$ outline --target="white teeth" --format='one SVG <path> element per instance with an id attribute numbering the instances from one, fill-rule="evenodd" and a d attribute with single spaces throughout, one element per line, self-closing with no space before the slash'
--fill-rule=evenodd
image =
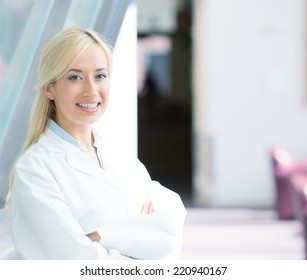
<path id="1" fill-rule="evenodd" d="M 83 108 L 89 109 L 93 109 L 97 107 L 98 105 L 98 103 L 78 103 L 77 105 Z"/>

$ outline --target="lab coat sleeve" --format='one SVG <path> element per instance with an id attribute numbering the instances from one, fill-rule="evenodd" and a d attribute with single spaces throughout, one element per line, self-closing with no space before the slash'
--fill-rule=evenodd
<path id="1" fill-rule="evenodd" d="M 142 184 L 144 188 L 147 188 L 148 194 L 148 199 L 153 201 L 155 212 L 149 215 L 138 215 L 114 219 L 106 222 L 98 232 L 101 236 L 101 244 L 108 248 L 116 248 L 124 254 L 140 259 L 173 259 L 179 256 L 182 245 L 183 227 L 186 215 L 186 211 L 179 195 L 171 190 L 164 187 L 156 181 L 152 181 L 145 167 L 138 160 L 129 166 L 129 170 L 134 173 L 135 178 L 137 178 L 137 185 Z"/>
<path id="2" fill-rule="evenodd" d="M 26 259 L 125 259 L 126 257 L 120 254 L 117 250 L 104 248 L 101 244 L 92 241 L 86 236 L 81 227 L 74 218 L 65 202 L 64 196 L 55 180 L 47 169 L 39 165 L 35 162 L 27 161 L 25 164 L 16 164 L 14 175 L 14 181 L 11 199 L 12 229 L 13 242 L 16 248 L 22 255 Z"/>
<path id="3" fill-rule="evenodd" d="M 182 228 L 180 221 L 176 220 L 176 214 L 168 211 L 160 211 L 149 215 L 143 215 L 117 218 L 106 222 L 102 228 L 98 232 L 101 237 L 100 243 L 107 248 L 115 248 L 124 254 L 139 259 L 172 259 L 177 258 L 181 250 L 182 240 Z"/>

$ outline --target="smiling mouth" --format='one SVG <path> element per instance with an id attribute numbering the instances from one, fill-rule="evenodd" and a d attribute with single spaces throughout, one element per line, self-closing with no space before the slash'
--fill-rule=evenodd
<path id="1" fill-rule="evenodd" d="M 91 109 L 89 110 L 93 109 L 96 109 L 100 104 L 100 102 L 96 102 L 98 103 L 77 103 L 76 105 L 84 109 Z"/>

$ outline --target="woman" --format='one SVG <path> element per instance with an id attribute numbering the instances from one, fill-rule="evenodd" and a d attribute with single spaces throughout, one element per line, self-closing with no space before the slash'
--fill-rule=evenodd
<path id="1" fill-rule="evenodd" d="M 107 45 L 94 31 L 71 27 L 57 34 L 48 44 L 42 54 L 39 71 L 38 96 L 35 104 L 24 150 L 14 166 L 11 198 L 12 232 L 14 245 L 19 253 L 26 259 L 160 259 L 177 257 L 181 249 L 183 224 L 185 217 L 185 209 L 178 195 L 151 180 L 145 168 L 136 158 L 132 158 L 115 146 L 107 146 L 93 128 L 93 124 L 101 118 L 107 106 L 110 87 L 111 56 Z"/>

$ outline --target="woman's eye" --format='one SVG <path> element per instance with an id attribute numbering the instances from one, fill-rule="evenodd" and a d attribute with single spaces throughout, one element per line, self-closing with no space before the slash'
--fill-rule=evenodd
<path id="1" fill-rule="evenodd" d="M 69 80 L 80 80 L 81 78 L 81 77 L 77 75 L 73 75 L 69 77 Z"/>
<path id="2" fill-rule="evenodd" d="M 97 75 L 96 78 L 97 79 L 103 79 L 107 78 L 107 74 L 105 73 L 101 73 Z"/>

